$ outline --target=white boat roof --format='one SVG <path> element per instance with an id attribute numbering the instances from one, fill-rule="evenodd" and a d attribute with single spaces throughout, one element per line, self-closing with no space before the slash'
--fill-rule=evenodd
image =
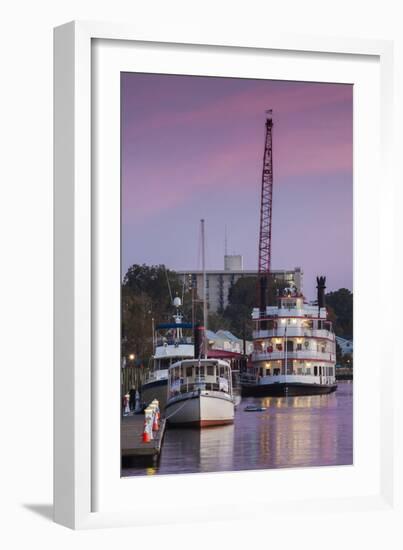
<path id="1" fill-rule="evenodd" d="M 157 346 L 154 353 L 153 358 L 156 359 L 188 356 L 193 357 L 194 355 L 194 344 L 183 344 L 175 345 L 171 344 L 164 346 Z"/>
<path id="2" fill-rule="evenodd" d="M 208 358 L 198 359 L 192 358 L 194 359 L 185 359 L 177 362 L 173 364 L 168 368 L 171 369 L 179 365 L 180 364 L 191 366 L 192 365 L 206 365 L 217 364 L 221 366 L 226 366 L 230 368 L 230 363 L 227 361 L 220 359 L 212 358 Z"/>

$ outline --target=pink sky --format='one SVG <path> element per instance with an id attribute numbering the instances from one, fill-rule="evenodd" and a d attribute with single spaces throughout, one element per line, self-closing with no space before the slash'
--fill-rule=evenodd
<path id="1" fill-rule="evenodd" d="M 259 201 L 264 135 L 265 109 L 273 109 L 274 126 L 273 133 L 274 183 L 272 268 L 285 269 L 301 266 L 305 275 L 304 291 L 312 298 L 316 274 L 326 274 L 329 290 L 343 287 L 352 288 L 352 86 L 348 85 L 124 73 L 122 77 L 122 266 L 123 274 L 132 263 L 164 263 L 172 269 L 194 269 L 199 267 L 198 250 L 199 219 L 206 219 L 207 249 L 207 268 L 219 269 L 223 267 L 225 226 L 227 230 L 229 251 L 244 255 L 244 268 L 257 269 Z"/>

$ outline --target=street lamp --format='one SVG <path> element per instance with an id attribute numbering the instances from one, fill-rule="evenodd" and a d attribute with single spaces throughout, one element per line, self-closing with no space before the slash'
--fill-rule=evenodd
<path id="1" fill-rule="evenodd" d="M 134 361 L 135 358 L 135 354 L 131 353 L 130 355 L 129 353 L 129 359 L 130 361 Z"/>

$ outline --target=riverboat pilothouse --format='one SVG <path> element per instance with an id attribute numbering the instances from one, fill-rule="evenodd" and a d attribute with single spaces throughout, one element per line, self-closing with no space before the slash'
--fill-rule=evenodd
<path id="1" fill-rule="evenodd" d="M 256 326 L 253 334 L 254 350 L 252 356 L 252 364 L 243 377 L 242 389 L 243 395 L 254 395 L 271 396 L 324 394 L 334 392 L 337 388 L 335 374 L 336 352 L 336 343 L 331 321 L 329 321 L 325 304 L 325 277 L 317 277 L 318 303 L 307 303 L 303 295 L 294 288 L 287 288 L 279 293 L 276 306 L 268 306 L 263 309 L 255 308 L 251 314 Z"/>

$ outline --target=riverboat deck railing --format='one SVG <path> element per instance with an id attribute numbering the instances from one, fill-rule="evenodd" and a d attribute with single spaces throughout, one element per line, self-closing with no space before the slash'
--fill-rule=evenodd
<path id="1" fill-rule="evenodd" d="M 305 338 L 322 338 L 334 341 L 335 339 L 335 335 L 333 331 L 325 328 L 310 328 L 287 325 L 286 334 L 287 338 L 292 338 L 296 337 Z M 253 332 L 253 339 L 262 338 L 284 338 L 285 329 L 282 324 L 278 327 L 273 329 L 263 330 L 258 330 Z"/>
<path id="2" fill-rule="evenodd" d="M 158 347 L 166 345 L 186 345 L 186 344 L 190 345 L 194 344 L 194 340 L 193 337 L 185 337 L 179 338 L 175 337 L 171 337 L 167 336 L 169 337 L 160 337 L 156 339 L 155 343 Z"/>
<path id="3" fill-rule="evenodd" d="M 218 377 L 214 382 L 205 380 L 207 376 L 201 375 L 195 379 L 193 378 L 187 378 L 181 379 L 181 382 L 174 389 L 170 388 L 170 392 L 172 396 L 191 392 L 199 390 L 206 391 L 224 391 Z M 231 385 L 227 378 L 228 386 L 228 394 L 230 391 Z"/>
<path id="4" fill-rule="evenodd" d="M 322 352 L 315 350 L 305 350 L 303 351 L 287 351 L 287 360 L 298 360 L 325 361 L 336 362 L 336 354 L 329 352 Z M 262 360 L 269 361 L 284 360 L 284 350 L 271 352 L 262 350 L 263 351 L 255 351 L 253 355 L 255 360 Z"/>

